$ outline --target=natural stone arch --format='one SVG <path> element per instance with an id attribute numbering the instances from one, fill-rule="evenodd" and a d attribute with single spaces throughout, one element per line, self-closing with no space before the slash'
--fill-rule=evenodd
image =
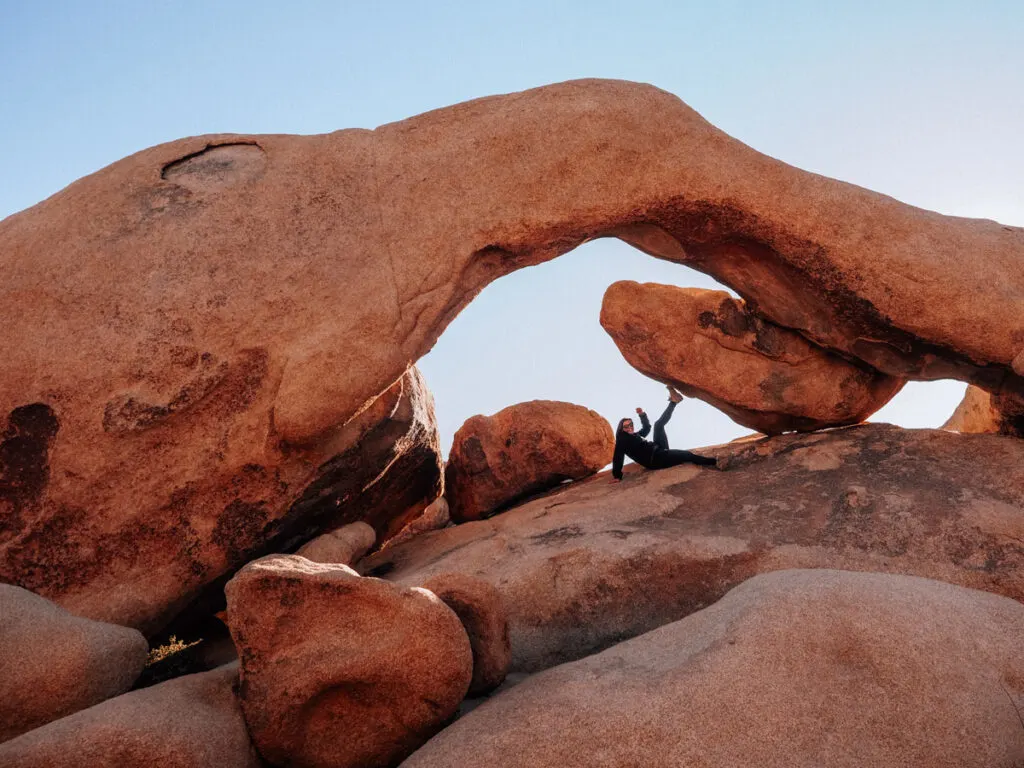
<path id="1" fill-rule="evenodd" d="M 62 428 L 50 451 L 48 484 L 24 527 L 7 533 L 0 546 L 35 553 L 49 547 L 86 551 L 98 537 L 143 537 L 169 552 L 166 564 L 144 563 L 148 581 L 169 600 L 183 581 L 210 581 L 230 567 L 223 553 L 205 558 L 210 521 L 227 509 L 256 510 L 267 527 L 284 514 L 331 452 L 336 431 L 368 406 L 433 345 L 449 321 L 490 281 L 519 268 L 551 259 L 592 238 L 615 235 L 657 256 L 691 265 L 730 286 L 766 317 L 821 344 L 902 378 L 963 378 L 994 392 L 1024 393 L 1024 381 L 1010 366 L 1024 348 L 1024 229 L 924 212 L 873 192 L 793 168 L 752 150 L 713 127 L 674 96 L 647 85 L 589 79 L 469 102 L 377 128 L 310 136 L 204 136 L 163 144 L 119 161 L 0 223 L 0 360 L 0 419 L 27 403 L 51 407 Z M 139 563 L 124 570 L 116 553 L 69 587 L 62 601 L 89 615 L 139 624 L 151 618 L 150 595 L 120 588 Z M 93 582 L 117 593 L 119 605 L 98 607 Z M 0 564 L 0 575 L 17 581 L 17 574 Z"/>

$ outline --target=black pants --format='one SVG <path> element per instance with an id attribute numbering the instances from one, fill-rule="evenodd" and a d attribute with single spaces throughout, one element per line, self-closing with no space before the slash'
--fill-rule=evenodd
<path id="1" fill-rule="evenodd" d="M 691 463 L 703 466 L 716 465 L 716 460 L 698 455 L 689 451 L 677 449 L 670 449 L 666 433 L 664 428 L 670 419 L 677 403 L 670 401 L 662 416 L 654 423 L 652 438 L 657 448 L 653 454 L 650 469 L 662 469 L 676 466 L 685 463 Z"/>

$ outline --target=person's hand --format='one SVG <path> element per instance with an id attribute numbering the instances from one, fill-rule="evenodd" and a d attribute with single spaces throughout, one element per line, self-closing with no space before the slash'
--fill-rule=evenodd
<path id="1" fill-rule="evenodd" d="M 636 407 L 635 412 L 639 415 L 645 414 L 644 413 L 644 411 L 642 407 Z"/>

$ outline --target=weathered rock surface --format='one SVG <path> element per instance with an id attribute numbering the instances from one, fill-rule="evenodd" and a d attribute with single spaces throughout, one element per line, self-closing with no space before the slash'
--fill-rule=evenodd
<path id="1" fill-rule="evenodd" d="M 445 497 L 441 496 L 429 505 L 422 514 L 412 520 L 397 534 L 386 542 L 384 546 L 389 546 L 406 541 L 416 536 L 430 531 L 443 529 L 451 523 L 449 506 Z"/>
<path id="2" fill-rule="evenodd" d="M 315 562 L 341 564 L 351 566 L 364 556 L 375 545 L 376 533 L 368 523 L 356 522 L 317 537 L 298 549 L 295 554 Z"/>
<path id="3" fill-rule="evenodd" d="M 552 767 L 607 765 L 803 768 L 876 766 L 880 768 L 1010 768 L 1024 763 L 1024 732 L 1018 711 L 1024 700 L 1024 607 L 1013 600 L 924 579 L 887 575 L 813 570 L 780 572 L 748 580 L 710 608 L 593 656 L 537 675 L 486 703 L 441 733 L 402 766 L 409 768 L 474 765 Z"/>
<path id="4" fill-rule="evenodd" d="M 228 622 L 241 662 L 240 699 L 252 737 L 264 758 L 277 765 L 352 767 L 394 765 L 432 736 L 456 710 L 470 684 L 474 667 L 469 639 L 458 617 L 438 598 L 427 590 L 403 588 L 378 579 L 362 578 L 346 566 L 314 563 L 298 556 L 271 556 L 246 565 L 227 585 Z"/>
<path id="5" fill-rule="evenodd" d="M 0 741 L 5 741 L 49 722 L 94 705 L 129 690 L 144 668 L 149 646 L 137 630 L 78 617 L 47 600 L 23 589 L 0 583 Z"/>
<path id="6" fill-rule="evenodd" d="M 738 423 L 766 434 L 813 430 L 861 422 L 891 399 L 903 386 L 904 380 L 886 375 L 863 364 L 856 364 L 811 343 L 798 333 L 760 318 L 743 302 L 721 291 L 622 281 L 608 287 L 602 304 L 601 323 L 630 365 L 646 375 L 714 405 Z"/>
<path id="7" fill-rule="evenodd" d="M 434 576 L 422 586 L 436 595 L 456 613 L 465 628 L 471 644 L 473 660 L 473 674 L 467 696 L 480 696 L 494 690 L 504 681 L 511 662 L 511 648 L 507 614 L 500 592 L 489 583 L 465 574 L 453 573 Z"/>
<path id="8" fill-rule="evenodd" d="M 221 601 L 223 577 L 254 557 L 276 549 L 290 549 L 320 532 L 361 519 L 385 536 L 396 531 L 441 493 L 442 464 L 432 396 L 414 367 L 347 426 L 324 435 L 314 447 L 284 446 L 272 435 L 269 394 L 252 391 L 252 403 L 231 385 L 257 386 L 244 375 L 238 382 L 225 372 L 225 384 L 195 406 L 196 411 L 128 431 L 107 431 L 93 443 L 71 442 L 61 451 L 40 438 L 59 432 L 57 414 L 46 405 L 32 406 L 11 417 L 0 455 L 0 578 L 29 587 L 77 613 L 154 632 L 198 595 Z M 83 487 L 83 477 L 108 477 Z M 90 431 L 82 427 L 77 437 L 85 441 Z"/>
<path id="9" fill-rule="evenodd" d="M 208 672 L 181 677 L 152 687 L 119 696 L 30 732 L 0 745 L 0 764 L 7 768 L 74 768 L 107 766 L 121 768 L 259 768 L 262 764 L 251 743 L 233 688 L 237 680 L 237 663 Z"/>
<path id="10" fill-rule="evenodd" d="M 456 433 L 445 469 L 445 493 L 453 520 L 457 522 L 481 519 L 516 502 L 524 497 L 555 486 L 568 479 L 576 480 L 593 474 L 611 462 L 614 449 L 614 435 L 608 422 L 597 413 L 582 406 L 556 401 L 535 400 L 510 406 L 491 416 L 478 415 L 467 420 Z"/>
<path id="11" fill-rule="evenodd" d="M 159 625 L 192 591 L 252 556 L 321 465 L 337 455 L 330 437 L 430 348 L 446 325 L 488 282 L 511 271 L 555 257 L 596 236 L 615 235 L 655 255 L 694 266 L 731 286 L 769 319 L 893 375 L 910 378 L 963 378 L 994 392 L 1024 392 L 1024 380 L 1010 365 L 1024 350 L 1020 321 L 1024 290 L 1024 229 L 926 212 L 870 191 L 805 172 L 758 153 L 715 129 L 673 95 L 639 83 L 585 80 L 469 102 L 368 131 L 356 129 L 315 136 L 212 135 L 183 139 L 142 151 L 76 182 L 47 200 L 0 222 L 0 355 L 5 367 L 0 386 L 0 577 L 40 592 L 81 614 L 141 627 Z"/>
<path id="12" fill-rule="evenodd" d="M 942 428 L 969 434 L 1004 434 L 1024 438 L 1024 401 L 1012 396 L 992 396 L 989 392 L 972 385 L 967 388 L 963 400 Z"/>
<path id="13" fill-rule="evenodd" d="M 362 560 L 360 572 L 418 586 L 439 573 L 462 572 L 490 582 L 501 592 L 509 617 L 514 671 L 539 670 L 581 656 L 682 617 L 715 602 L 732 587 L 758 573 L 789 568 L 836 568 L 918 575 L 1024 599 L 1024 442 L 1015 438 L 899 428 L 879 423 L 808 435 L 789 435 L 726 445 L 709 452 L 733 456 L 729 471 L 717 472 L 686 466 L 651 472 L 628 467 L 622 484 L 610 485 L 605 475 L 575 483 L 489 519 L 426 534 Z"/>

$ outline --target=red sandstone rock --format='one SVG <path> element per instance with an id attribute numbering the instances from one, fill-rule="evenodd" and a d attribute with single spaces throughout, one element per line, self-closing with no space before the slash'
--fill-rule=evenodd
<path id="1" fill-rule="evenodd" d="M 591 475 L 611 462 L 614 448 L 614 436 L 607 421 L 597 413 L 584 407 L 564 402 L 535 400 L 510 406 L 489 417 L 475 416 L 466 421 L 455 434 L 445 471 L 445 486 L 452 519 L 458 522 L 480 519 L 511 505 L 524 497 L 555 486 L 568 479 L 576 480 Z"/>
<path id="2" fill-rule="evenodd" d="M 237 680 L 237 663 L 205 673 L 185 676 L 154 686 L 122 695 L 32 731 L 0 745 L 0 764 L 7 768 L 248 768 L 261 768 L 262 764 L 251 743 L 233 688 Z"/>
<path id="3" fill-rule="evenodd" d="M 148 646 L 144 637 L 136 630 L 81 618 L 26 590 L 0 583 L 0 742 L 116 696 L 128 690 L 139 676 L 147 660 Z"/>
<path id="4" fill-rule="evenodd" d="M 469 639 L 458 617 L 441 600 L 427 590 L 403 588 L 374 578 L 362 578 L 344 565 L 318 564 L 296 556 L 271 556 L 248 564 L 227 584 L 228 622 L 241 662 L 240 698 L 251 736 L 264 757 L 276 765 L 349 768 L 373 765 L 395 765 L 439 730 L 464 698 L 474 671 Z"/>
<path id="5" fill-rule="evenodd" d="M 1014 600 L 924 579 L 877 574 L 813 570 L 772 573 L 746 581 L 710 608 L 582 660 L 534 676 L 460 719 L 402 764 L 404 768 L 437 768 L 473 765 L 545 768 L 603 765 L 799 768 L 1013 768 L 1024 763 L 1024 736 L 1018 704 L 1024 696 L 1024 608 Z"/>
<path id="6" fill-rule="evenodd" d="M 898 393 L 904 382 L 861 364 L 856 364 L 811 343 L 796 332 L 775 325 L 752 313 L 745 303 L 719 291 L 621 281 L 607 288 L 602 305 L 601 323 L 629 364 L 645 375 L 674 386 L 687 395 L 702 399 L 728 414 L 737 423 L 767 434 L 813 430 L 862 422 Z"/>
<path id="7" fill-rule="evenodd" d="M 85 616 L 156 628 L 197 590 L 223 576 L 297 520 L 287 510 L 338 452 L 333 437 L 435 343 L 445 326 L 487 283 L 511 271 L 555 257 L 592 238 L 612 234 L 656 255 L 704 270 L 732 287 L 769 319 L 897 377 L 968 379 L 994 392 L 1024 392 L 1019 306 L 1024 298 L 1024 229 L 926 212 L 879 194 L 793 168 L 752 150 L 713 127 L 671 94 L 636 83 L 585 80 L 469 102 L 368 131 L 355 129 L 314 136 L 201 135 L 146 149 L 76 182 L 45 201 L 0 222 L 0 357 L 4 362 L 0 398 L 0 578 L 36 590 Z"/>
<path id="8" fill-rule="evenodd" d="M 496 586 L 508 611 L 514 672 L 534 671 L 581 657 L 704 608 L 753 575 L 778 569 L 827 567 L 923 576 L 1024 600 L 1024 441 L 990 435 L 962 435 L 936 430 L 905 430 L 880 423 L 836 430 L 733 443 L 703 452 L 733 457 L 728 472 L 707 472 L 691 465 L 656 471 L 626 470 L 623 483 L 610 485 L 605 474 L 558 489 L 492 518 L 427 534 L 364 559 L 359 570 L 414 587 L 442 573 L 467 573 Z"/>
<path id="9" fill-rule="evenodd" d="M 972 385 L 968 387 L 963 400 L 942 428 L 968 434 L 1003 434 L 1018 437 L 1024 437 L 1024 400 L 1010 396 L 993 396 L 988 392 Z"/>
<path id="10" fill-rule="evenodd" d="M 351 566 L 364 556 L 375 544 L 376 534 L 372 527 L 362 522 L 355 522 L 317 537 L 297 550 L 295 554 L 315 562 L 341 564 Z"/>
<path id="11" fill-rule="evenodd" d="M 497 688 L 505 679 L 511 659 L 511 650 L 507 614 L 500 592 L 489 583 L 466 574 L 450 573 L 433 577 L 421 586 L 435 594 L 456 613 L 466 630 L 471 644 L 473 656 L 473 675 L 467 696 L 481 696 Z"/>

